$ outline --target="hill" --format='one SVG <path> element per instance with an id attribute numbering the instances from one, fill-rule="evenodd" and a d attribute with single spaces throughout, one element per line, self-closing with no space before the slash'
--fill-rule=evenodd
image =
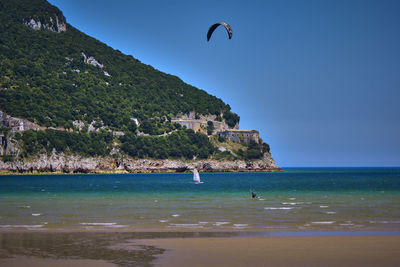
<path id="1" fill-rule="evenodd" d="M 0 0 L 0 100 L 2 147 L 3 159 L 11 160 L 29 158 L 43 154 L 61 153 L 86 157 L 114 155 L 116 157 L 130 156 L 136 158 L 152 158 L 156 159 L 179 158 L 190 159 L 220 157 L 246 158 L 247 145 L 243 144 L 241 153 L 221 153 L 204 133 L 200 131 L 196 132 L 170 120 L 191 113 L 199 116 L 211 116 L 231 128 L 238 127 L 239 116 L 231 111 L 229 106 L 220 99 L 188 84 L 175 76 L 161 72 L 131 56 L 126 55 L 83 33 L 68 24 L 61 11 L 44 0 Z M 259 152 L 256 157 L 260 158 L 267 152 L 261 142 L 256 148 Z M 11 123 L 13 121 L 21 124 L 21 120 L 27 120 L 31 130 Z M 207 134 L 213 134 L 210 128 Z"/>

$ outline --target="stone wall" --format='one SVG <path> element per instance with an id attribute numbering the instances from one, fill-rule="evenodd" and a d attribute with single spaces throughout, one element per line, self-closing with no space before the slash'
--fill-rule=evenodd
<path id="1" fill-rule="evenodd" d="M 214 131 L 213 135 L 220 131 L 228 130 L 230 129 L 228 125 L 226 124 L 224 120 L 222 121 L 218 121 L 216 120 L 217 116 L 215 115 L 201 115 L 196 119 L 195 113 L 194 112 L 190 112 L 190 113 L 185 114 L 178 118 L 175 118 L 171 119 L 171 122 L 180 124 L 181 126 L 185 126 L 186 128 L 191 129 L 197 132 L 198 131 L 202 128 L 206 129 L 208 125 L 208 121 L 214 122 L 213 123 L 214 127 Z M 237 125 L 233 128 L 237 129 L 240 127 Z"/>
<path id="2" fill-rule="evenodd" d="M 252 141 L 259 143 L 260 138 L 259 137 L 259 132 L 254 130 L 242 130 L 230 129 L 232 130 L 228 130 L 217 132 L 218 136 L 226 138 L 232 141 L 241 143 L 245 144 L 249 144 Z"/>
<path id="3" fill-rule="evenodd" d="M 0 112 L 0 126 L 10 128 L 10 132 L 12 133 L 24 131 L 29 130 L 44 130 L 47 128 L 43 127 L 39 126 L 39 125 L 29 121 L 28 120 L 14 117 L 12 117 L 1 111 Z"/>

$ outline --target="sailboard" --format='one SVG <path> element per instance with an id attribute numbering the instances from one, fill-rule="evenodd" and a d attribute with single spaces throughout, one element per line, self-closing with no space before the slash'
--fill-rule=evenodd
<path id="1" fill-rule="evenodd" d="M 199 173 L 198 173 L 197 169 L 194 169 L 193 172 L 193 181 L 197 183 L 204 183 L 202 182 L 201 182 Z"/>

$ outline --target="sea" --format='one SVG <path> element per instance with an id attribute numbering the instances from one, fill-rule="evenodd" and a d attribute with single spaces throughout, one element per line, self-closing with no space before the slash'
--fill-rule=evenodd
<path id="1" fill-rule="evenodd" d="M 0 231 L 16 230 L 31 231 L 52 231 L 56 230 L 77 231 L 245 231 L 345 231 L 361 230 L 400 231 L 400 168 L 285 168 L 283 172 L 275 173 L 200 173 L 202 184 L 193 182 L 193 175 L 189 173 L 173 174 L 136 174 L 4 175 L 0 176 Z M 251 190 L 258 196 L 252 199 Z"/>

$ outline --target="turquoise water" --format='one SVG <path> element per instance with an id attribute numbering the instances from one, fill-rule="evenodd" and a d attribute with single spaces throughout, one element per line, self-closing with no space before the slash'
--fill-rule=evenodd
<path id="1" fill-rule="evenodd" d="M 131 231 L 162 230 L 168 231 L 193 229 L 198 230 L 309 230 L 313 231 L 326 230 L 400 230 L 400 168 L 303 168 L 301 169 L 287 169 L 282 173 L 200 173 L 203 184 L 192 183 L 192 174 L 129 174 L 107 175 L 28 175 L 0 176 L 0 230 L 16 229 L 36 231 L 51 230 L 124 230 Z M 251 199 L 250 189 L 255 189 L 259 199 Z"/>

